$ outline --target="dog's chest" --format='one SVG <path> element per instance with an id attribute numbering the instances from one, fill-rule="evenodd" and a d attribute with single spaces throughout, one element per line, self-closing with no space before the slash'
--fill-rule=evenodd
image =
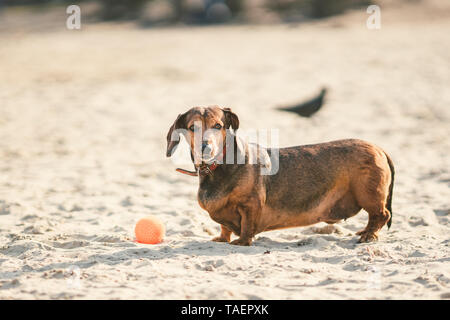
<path id="1" fill-rule="evenodd" d="M 227 197 L 225 193 L 219 187 L 213 186 L 208 186 L 208 188 L 204 188 L 200 187 L 198 191 L 198 201 L 201 207 L 210 213 L 218 211 L 222 209 L 227 203 Z"/>
<path id="2" fill-rule="evenodd" d="M 225 189 L 223 185 L 208 185 L 207 189 L 200 186 L 198 193 L 198 201 L 200 206 L 209 213 L 211 219 L 218 223 L 228 226 L 233 231 L 239 230 L 239 222 L 238 215 L 236 209 L 236 204 L 234 201 L 230 201 L 230 192 Z"/>
<path id="3" fill-rule="evenodd" d="M 240 219 L 236 209 L 236 204 L 231 201 L 229 201 L 229 197 L 213 197 L 207 192 L 199 192 L 199 198 L 198 200 L 201 207 L 208 212 L 211 219 L 216 222 L 227 227 L 231 230 L 238 235 L 240 231 Z"/>

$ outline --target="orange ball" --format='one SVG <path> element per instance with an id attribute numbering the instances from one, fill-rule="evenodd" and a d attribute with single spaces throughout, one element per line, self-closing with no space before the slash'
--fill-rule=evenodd
<path id="1" fill-rule="evenodd" d="M 139 243 L 150 244 L 155 244 L 159 243 L 163 240 L 165 233 L 165 227 L 163 223 L 157 218 L 152 216 L 147 217 L 143 218 L 138 221 L 135 227 L 135 231 L 136 239 Z"/>

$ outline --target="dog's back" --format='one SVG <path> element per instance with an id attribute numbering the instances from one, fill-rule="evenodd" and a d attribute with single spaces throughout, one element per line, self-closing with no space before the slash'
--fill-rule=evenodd
<path id="1" fill-rule="evenodd" d="M 334 223 L 352 216 L 359 212 L 361 208 L 372 211 L 383 211 L 381 203 L 388 204 L 387 198 L 392 199 L 392 190 L 393 168 L 392 163 L 383 150 L 373 144 L 360 140 L 350 139 L 317 144 L 283 148 L 279 149 L 279 172 L 275 175 L 265 176 L 266 197 L 266 212 L 271 212 L 266 216 L 273 216 L 272 212 L 283 212 L 284 221 L 267 219 L 265 229 L 270 230 L 285 227 L 307 225 L 323 221 L 330 223 Z"/>

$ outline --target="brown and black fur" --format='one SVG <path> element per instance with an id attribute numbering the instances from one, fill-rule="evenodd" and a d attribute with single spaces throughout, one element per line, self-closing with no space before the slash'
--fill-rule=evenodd
<path id="1" fill-rule="evenodd" d="M 279 229 L 311 225 L 320 222 L 332 224 L 356 215 L 362 208 L 368 212 L 369 220 L 366 228 L 357 233 L 360 237 L 359 242 L 377 241 L 379 230 L 386 224 L 390 227 L 392 219 L 392 196 L 394 180 L 394 167 L 391 159 L 382 149 L 370 143 L 355 138 L 324 143 L 283 148 L 278 149 L 279 155 L 279 171 L 273 175 L 260 175 L 260 165 L 248 164 L 220 164 L 212 174 L 199 174 L 198 200 L 201 207 L 209 213 L 211 218 L 221 225 L 221 234 L 212 241 L 230 242 L 231 232 L 240 237 L 230 243 L 240 245 L 251 245 L 253 237 L 260 232 Z M 208 123 L 223 122 L 223 130 L 231 127 L 236 131 L 240 124 L 237 116 L 229 110 L 215 106 L 206 108 L 196 107 L 179 116 L 169 131 L 167 156 L 171 155 L 177 143 L 170 140 L 173 130 L 179 128 L 185 128 L 193 115 L 202 120 L 207 129 Z M 244 152 L 247 159 L 251 147 L 247 146 L 239 152 Z M 234 135 L 232 144 L 237 147 L 238 137 Z M 186 137 L 193 149 L 193 141 L 192 137 Z M 269 155 L 277 149 L 264 149 Z"/>

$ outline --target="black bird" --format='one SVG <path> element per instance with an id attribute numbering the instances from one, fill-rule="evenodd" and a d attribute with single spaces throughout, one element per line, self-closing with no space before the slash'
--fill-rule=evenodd
<path id="1" fill-rule="evenodd" d="M 293 106 L 283 107 L 278 108 L 278 110 L 293 112 L 301 116 L 306 117 L 310 117 L 318 111 L 322 106 L 324 102 L 324 98 L 327 91 L 327 89 L 323 87 L 319 95 L 315 97 L 310 100 Z"/>

